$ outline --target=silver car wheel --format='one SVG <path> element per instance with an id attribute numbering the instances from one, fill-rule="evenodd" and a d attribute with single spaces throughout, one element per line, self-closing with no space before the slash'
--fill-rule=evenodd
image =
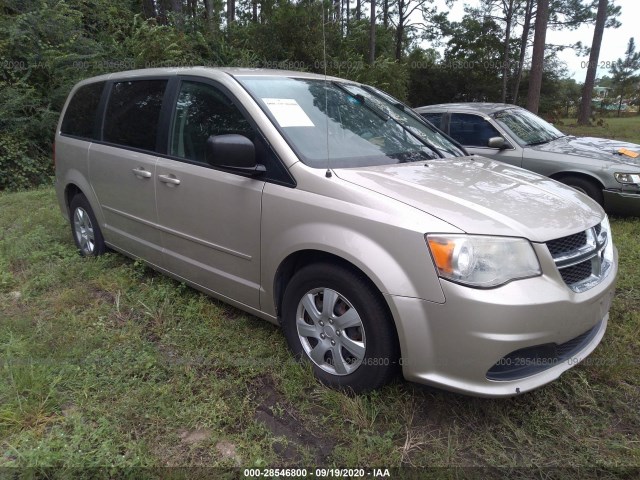
<path id="1" fill-rule="evenodd" d="M 84 255 L 93 255 L 95 248 L 95 238 L 93 226 L 87 212 L 82 207 L 77 207 L 74 213 L 74 232 L 79 246 Z"/>
<path id="2" fill-rule="evenodd" d="M 317 288 L 307 292 L 298 303 L 296 318 L 296 327 L 300 342 L 307 356 L 321 369 L 333 375 L 341 376 L 351 374 L 361 365 L 365 355 L 366 347 L 366 341 L 363 323 L 358 313 L 351 303 L 337 291 L 327 288 Z"/>

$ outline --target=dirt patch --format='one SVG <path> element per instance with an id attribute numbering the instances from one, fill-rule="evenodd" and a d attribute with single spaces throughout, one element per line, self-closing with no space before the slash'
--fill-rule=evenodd
<path id="1" fill-rule="evenodd" d="M 211 437 L 212 433 L 210 429 L 198 429 L 190 431 L 188 430 L 183 430 L 179 432 L 179 437 L 182 443 L 189 445 L 197 444 L 202 443 Z"/>
<path id="2" fill-rule="evenodd" d="M 466 398 L 456 394 L 419 384 L 406 384 L 407 390 L 410 394 L 411 401 L 406 403 L 403 418 L 405 422 L 405 440 L 400 449 L 402 465 L 415 466 L 414 461 L 424 458 L 422 452 L 429 449 L 449 450 L 455 464 L 461 466 L 473 466 L 478 465 L 479 460 L 469 442 L 475 437 L 479 422 L 483 421 L 484 411 L 473 409 L 471 405 L 477 402 L 486 402 L 490 400 Z M 453 438 L 457 438 L 456 445 L 449 445 L 452 430 L 460 434 L 454 434 Z"/>
<path id="3" fill-rule="evenodd" d="M 209 467 L 216 464 L 242 466 L 242 461 L 235 444 L 225 439 L 220 439 L 214 444 L 215 432 L 207 428 L 188 429 L 184 428 L 178 430 L 173 434 L 164 435 L 162 440 L 154 446 L 153 451 L 164 467 Z M 176 441 L 171 441 L 172 437 Z"/>
<path id="4" fill-rule="evenodd" d="M 19 291 L 11 291 L 6 293 L 0 293 L 0 302 L 2 302 L 3 306 L 7 306 L 11 305 L 12 308 L 15 312 L 15 309 L 21 310 L 25 303 L 22 300 L 22 293 Z"/>
<path id="5" fill-rule="evenodd" d="M 410 392 L 411 403 L 406 405 L 407 411 L 404 416 L 406 420 L 411 419 L 411 427 L 416 426 L 420 426 L 425 429 L 443 431 L 447 431 L 451 424 L 451 418 L 446 413 L 439 409 L 433 408 L 433 404 L 439 400 L 445 403 L 449 400 L 453 403 L 457 400 L 454 394 L 418 384 L 407 384 L 406 388 Z"/>
<path id="6" fill-rule="evenodd" d="M 112 304 L 116 303 L 116 296 L 112 293 L 108 291 L 98 287 L 92 286 L 90 289 L 90 295 L 99 302 L 107 303 L 108 304 Z"/>
<path id="7" fill-rule="evenodd" d="M 244 312 L 234 307 L 224 304 L 219 304 L 222 310 L 222 316 L 227 320 L 235 320 L 243 316 Z"/>
<path id="8" fill-rule="evenodd" d="M 66 418 L 73 416 L 79 413 L 79 410 L 77 406 L 73 404 L 66 404 L 62 406 L 61 411 L 62 416 Z"/>
<path id="9" fill-rule="evenodd" d="M 161 461 L 163 466 L 167 467 L 202 466 L 209 466 L 213 464 L 212 451 L 210 443 L 212 431 L 208 429 L 179 429 L 174 435 L 168 434 L 163 437 L 160 442 L 154 445 L 153 451 L 156 457 Z"/>
<path id="10" fill-rule="evenodd" d="M 258 404 L 254 415 L 254 419 L 265 425 L 275 437 L 285 437 L 274 442 L 273 447 L 274 451 L 285 464 L 299 464 L 303 451 L 308 451 L 314 464 L 326 464 L 337 442 L 333 438 L 321 437 L 308 430 L 303 423 L 300 415 L 297 411 L 277 389 L 271 377 L 261 378 L 250 387 L 250 393 Z"/>
<path id="11" fill-rule="evenodd" d="M 236 446 L 232 443 L 226 440 L 222 440 L 217 443 L 215 447 L 217 451 L 223 459 L 233 461 L 236 465 L 240 466 L 242 464 L 240 456 L 236 452 Z"/>

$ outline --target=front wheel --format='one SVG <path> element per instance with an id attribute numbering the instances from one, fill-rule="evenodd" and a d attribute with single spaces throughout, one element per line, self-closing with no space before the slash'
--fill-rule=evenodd
<path id="1" fill-rule="evenodd" d="M 98 223 L 86 197 L 82 194 L 77 194 L 73 198 L 70 204 L 70 217 L 72 233 L 75 243 L 79 251 L 82 256 L 97 256 L 103 254 L 106 250 L 106 246 L 100 229 Z"/>
<path id="2" fill-rule="evenodd" d="M 316 377 L 326 385 L 361 392 L 377 388 L 389 382 L 398 370 L 399 351 L 396 332 L 382 299 L 362 275 L 334 264 L 313 264 L 303 268 L 294 275 L 285 291 L 282 312 L 282 325 L 288 343 L 296 358 L 310 361 Z"/>

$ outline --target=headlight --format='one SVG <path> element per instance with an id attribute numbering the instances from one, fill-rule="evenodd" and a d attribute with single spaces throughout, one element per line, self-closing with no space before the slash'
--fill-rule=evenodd
<path id="1" fill-rule="evenodd" d="M 531 244 L 525 239 L 505 237 L 429 234 L 425 236 L 440 277 L 459 283 L 475 287 L 488 288 L 496 287 L 513 280 L 533 277 L 541 274 L 539 262 Z"/>
<path id="2" fill-rule="evenodd" d="M 604 250 L 603 259 L 606 262 L 613 263 L 614 258 L 613 249 L 613 242 L 611 229 L 608 217 L 606 215 L 604 219 L 601 223 L 601 230 L 599 236 L 598 241 L 601 245 L 605 241 L 607 242 Z"/>
<path id="3" fill-rule="evenodd" d="M 615 178 L 619 183 L 628 184 L 640 184 L 640 173 L 625 173 L 617 172 L 613 174 Z"/>

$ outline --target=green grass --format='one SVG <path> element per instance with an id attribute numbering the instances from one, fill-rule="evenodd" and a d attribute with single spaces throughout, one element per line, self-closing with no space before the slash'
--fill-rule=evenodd
<path id="1" fill-rule="evenodd" d="M 603 124 L 599 125 L 595 124 L 590 126 L 578 126 L 576 119 L 564 119 L 560 122 L 556 123 L 556 127 L 566 134 L 581 136 L 588 136 L 605 138 L 609 138 L 627 141 L 633 143 L 640 144 L 640 114 L 635 116 L 618 118 L 616 117 L 602 119 Z"/>
<path id="2" fill-rule="evenodd" d="M 51 188 L 11 194 L 0 193 L 0 466 L 73 468 L 77 467 L 254 466 L 397 466 L 588 467 L 616 468 L 640 465 L 640 272 L 640 222 L 636 219 L 613 219 L 614 237 L 620 253 L 620 276 L 608 331 L 602 343 L 585 363 L 564 374 L 559 381 L 516 398 L 495 400 L 479 399 L 432 390 L 401 381 L 371 394 L 353 397 L 317 385 L 308 368 L 292 362 L 280 331 L 271 325 L 207 297 L 113 252 L 97 259 L 83 259 L 75 253 L 67 223 L 60 217 Z"/>

